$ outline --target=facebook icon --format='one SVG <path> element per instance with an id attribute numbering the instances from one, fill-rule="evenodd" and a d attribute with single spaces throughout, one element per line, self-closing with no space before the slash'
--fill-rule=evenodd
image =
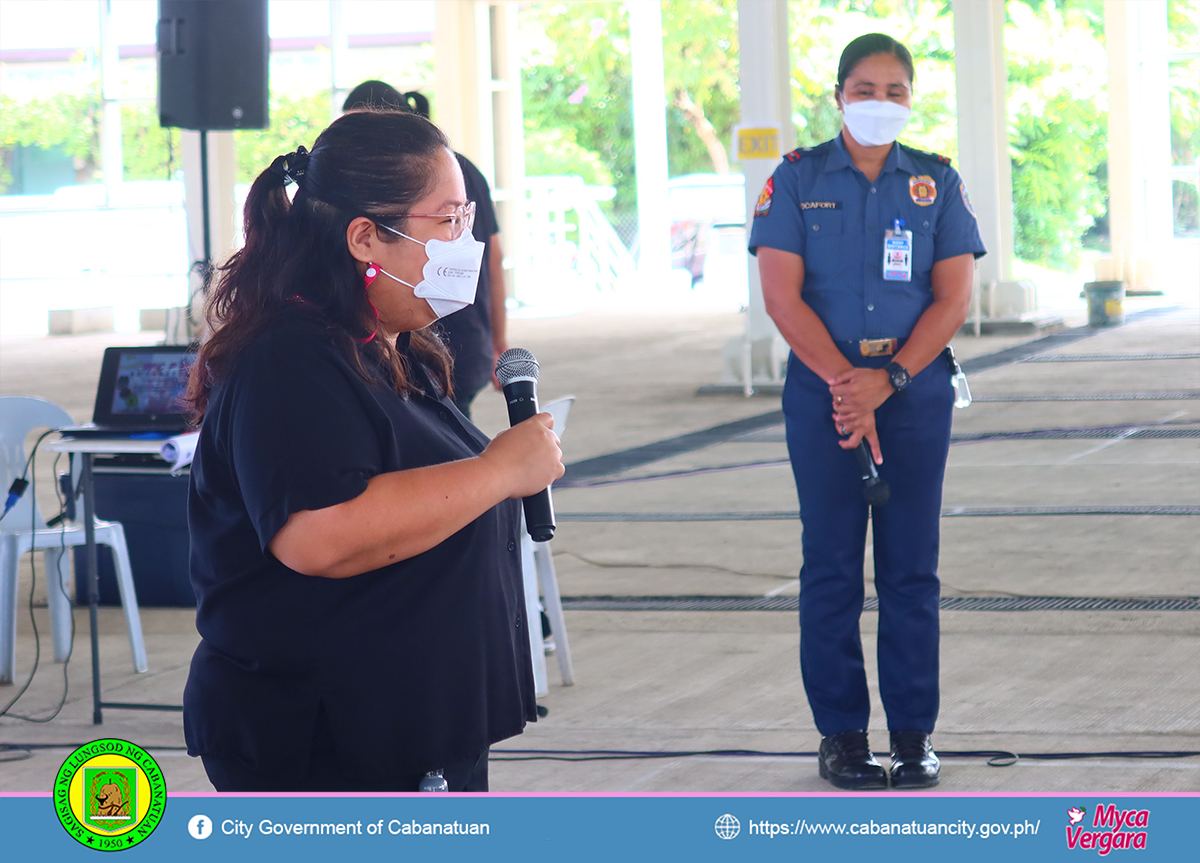
<path id="1" fill-rule="evenodd" d="M 204 815 L 195 815 L 188 821 L 188 829 L 190 834 L 193 838 L 201 840 L 209 837 L 212 832 L 212 823 L 211 819 Z"/>

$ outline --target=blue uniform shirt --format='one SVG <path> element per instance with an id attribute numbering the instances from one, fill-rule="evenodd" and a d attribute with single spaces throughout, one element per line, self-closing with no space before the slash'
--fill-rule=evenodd
<path id="1" fill-rule="evenodd" d="M 794 253 L 804 258 L 803 300 L 816 312 L 836 342 L 908 336 L 923 312 L 932 302 L 931 270 L 934 262 L 971 252 L 978 258 L 986 253 L 963 181 L 946 158 L 894 143 L 881 173 L 872 184 L 852 161 L 840 135 L 833 140 L 789 153 L 766 184 L 755 208 L 748 250 L 755 255 L 760 245 Z M 883 280 L 884 237 L 897 218 L 913 235 L 911 282 Z"/>

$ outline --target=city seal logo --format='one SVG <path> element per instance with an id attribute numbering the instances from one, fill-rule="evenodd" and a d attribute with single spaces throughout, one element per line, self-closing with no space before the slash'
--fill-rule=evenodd
<path id="1" fill-rule="evenodd" d="M 100 739 L 78 748 L 62 763 L 54 783 L 53 802 L 59 821 L 71 836 L 85 846 L 104 851 L 122 850 L 139 844 L 153 832 L 163 817 L 166 801 L 166 788 L 161 769 L 145 750 L 131 742 L 115 739 Z"/>

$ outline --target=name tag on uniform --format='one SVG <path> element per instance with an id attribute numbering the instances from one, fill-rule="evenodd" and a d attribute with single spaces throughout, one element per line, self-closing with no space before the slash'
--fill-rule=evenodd
<path id="1" fill-rule="evenodd" d="M 883 264 L 883 280 L 911 282 L 912 266 L 913 236 L 911 231 L 903 229 L 904 221 L 896 219 L 893 228 L 885 232 Z"/>

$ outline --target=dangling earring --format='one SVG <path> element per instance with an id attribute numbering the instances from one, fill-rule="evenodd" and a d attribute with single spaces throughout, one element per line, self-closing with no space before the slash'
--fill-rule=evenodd
<path id="1" fill-rule="evenodd" d="M 371 342 L 376 336 L 378 332 L 379 316 L 378 310 L 370 299 L 366 292 L 369 287 L 377 278 L 379 274 L 379 268 L 371 262 L 368 262 L 367 267 L 364 273 L 364 294 L 375 315 L 376 325 L 374 330 L 371 335 L 360 340 L 363 344 Z"/>

